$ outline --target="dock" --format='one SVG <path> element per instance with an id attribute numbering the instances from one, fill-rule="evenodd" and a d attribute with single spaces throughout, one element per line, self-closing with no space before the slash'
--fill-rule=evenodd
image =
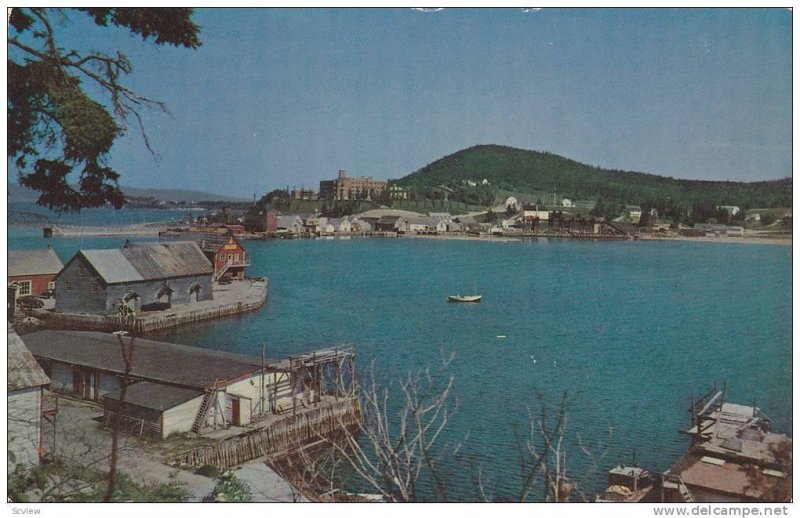
<path id="1" fill-rule="evenodd" d="M 214 299 L 190 304 L 175 304 L 168 310 L 142 312 L 132 315 L 103 315 L 68 313 L 61 313 L 43 310 L 34 310 L 34 316 L 44 321 L 47 328 L 87 330 L 111 332 L 118 331 L 126 331 L 134 335 L 140 335 L 150 332 L 192 323 L 204 320 L 239 314 L 256 310 L 266 303 L 268 292 L 268 278 L 259 278 L 233 282 L 227 285 L 214 285 Z"/>
<path id="2" fill-rule="evenodd" d="M 319 403 L 305 407 L 295 413 L 269 415 L 267 418 L 254 424 L 253 429 L 247 430 L 232 428 L 225 431 L 214 443 L 182 452 L 174 456 L 168 464 L 185 469 L 192 469 L 207 465 L 227 469 L 257 459 L 266 459 L 284 454 L 324 440 L 324 438 L 340 432 L 343 427 L 350 428 L 359 426 L 361 422 L 361 410 L 357 397 L 337 398 L 324 395 Z"/>
<path id="3" fill-rule="evenodd" d="M 43 237 L 49 238 L 68 237 L 109 237 L 122 236 L 145 237 L 158 237 L 160 233 L 165 231 L 175 222 L 155 222 L 121 226 L 90 226 L 68 225 L 56 225 L 48 226 L 43 228 Z"/>

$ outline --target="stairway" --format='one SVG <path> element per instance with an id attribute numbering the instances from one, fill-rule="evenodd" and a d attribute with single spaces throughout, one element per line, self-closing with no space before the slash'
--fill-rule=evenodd
<path id="1" fill-rule="evenodd" d="M 216 380 L 211 388 L 206 390 L 201 406 L 196 416 L 191 429 L 194 433 L 198 433 L 202 425 L 205 421 L 209 411 L 213 405 L 217 398 L 217 395 L 219 391 L 218 384 L 218 380 Z"/>

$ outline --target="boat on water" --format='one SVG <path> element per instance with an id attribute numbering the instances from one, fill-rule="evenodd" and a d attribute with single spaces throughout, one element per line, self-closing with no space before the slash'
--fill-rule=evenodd
<path id="1" fill-rule="evenodd" d="M 448 302 L 476 303 L 480 303 L 482 296 L 480 295 L 451 295 L 447 297 Z"/>

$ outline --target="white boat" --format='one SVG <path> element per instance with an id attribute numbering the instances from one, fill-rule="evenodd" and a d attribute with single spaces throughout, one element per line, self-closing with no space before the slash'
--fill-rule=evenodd
<path id="1" fill-rule="evenodd" d="M 448 302 L 462 302 L 477 303 L 481 302 L 481 295 L 452 295 L 447 297 Z"/>

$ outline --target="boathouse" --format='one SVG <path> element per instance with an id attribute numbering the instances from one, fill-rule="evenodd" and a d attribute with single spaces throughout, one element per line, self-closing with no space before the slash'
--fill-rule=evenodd
<path id="1" fill-rule="evenodd" d="M 18 287 L 17 296 L 43 296 L 49 291 L 55 289 L 55 280 L 64 265 L 53 249 L 49 247 L 44 249 L 26 250 L 8 250 L 8 283 L 14 282 Z"/>
<path id="2" fill-rule="evenodd" d="M 213 299 L 213 266 L 195 242 L 188 242 L 131 244 L 127 243 L 120 249 L 82 250 L 76 253 L 56 278 L 56 312 L 98 314 L 117 313 L 123 305 L 133 310 L 164 309 L 174 304 L 189 304 Z"/>
<path id="3" fill-rule="evenodd" d="M 213 266 L 213 277 L 215 281 L 244 280 L 245 276 L 245 267 L 250 266 L 250 259 L 240 241 L 232 235 L 208 234 L 193 235 L 198 241 L 198 245 Z"/>
<path id="4" fill-rule="evenodd" d="M 274 362 L 262 362 L 261 358 L 106 333 L 45 330 L 25 336 L 28 348 L 52 379 L 51 390 L 104 405 L 104 417 L 109 424 L 116 413 L 121 412 L 125 422 L 125 431 L 160 438 L 176 432 L 190 432 L 205 433 L 221 427 L 246 425 L 276 405 L 291 406 L 291 388 L 288 378 L 275 385 L 276 374 L 261 368 Z M 121 381 L 128 378 L 125 396 L 121 403 Z"/>
<path id="5" fill-rule="evenodd" d="M 323 394 L 329 393 L 328 382 L 333 382 L 336 391 L 346 387 L 349 395 L 353 388 L 353 348 L 343 348 L 296 355 L 277 361 L 207 349 L 106 333 L 46 330 L 26 335 L 29 350 L 52 380 L 52 390 L 103 405 L 105 425 L 113 426 L 118 415 L 124 432 L 155 438 L 164 438 L 173 433 L 193 432 L 203 434 L 231 426 L 245 426 L 271 413 L 289 413 L 319 403 Z M 325 371 L 335 378 L 326 382 Z M 122 393 L 123 380 L 127 380 L 124 397 Z"/>
<path id="6" fill-rule="evenodd" d="M 693 427 L 683 433 L 692 437 L 693 442 L 688 452 L 663 475 L 662 502 L 774 502 L 791 501 L 791 461 L 792 441 L 786 434 L 770 432 L 770 420 L 758 407 L 725 402 L 726 388 L 720 391 L 714 389 L 692 404 Z"/>

